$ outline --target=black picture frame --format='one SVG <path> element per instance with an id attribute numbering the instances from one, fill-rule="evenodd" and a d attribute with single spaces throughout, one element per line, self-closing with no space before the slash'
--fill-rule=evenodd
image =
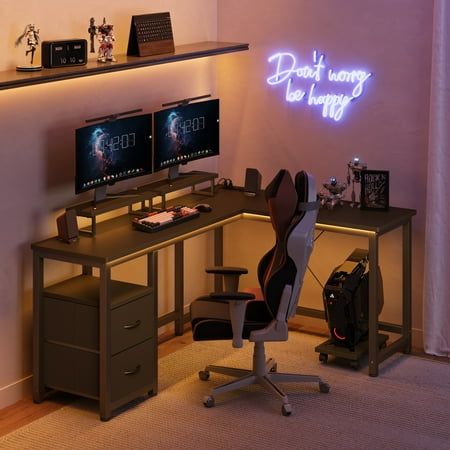
<path id="1" fill-rule="evenodd" d="M 389 171 L 383 170 L 361 170 L 361 209 L 372 210 L 387 210 L 389 207 Z"/>

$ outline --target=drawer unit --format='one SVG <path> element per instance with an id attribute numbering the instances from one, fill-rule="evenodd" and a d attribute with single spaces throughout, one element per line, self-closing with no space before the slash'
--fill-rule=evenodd
<path id="1" fill-rule="evenodd" d="M 66 346 L 47 342 L 44 346 L 44 368 L 46 375 L 46 382 L 48 387 L 80 395 L 91 398 L 98 399 L 99 393 L 99 357 L 98 353 L 89 352 Z M 138 396 L 153 390 L 155 383 L 153 375 L 155 371 L 155 351 L 153 339 L 149 339 L 112 357 L 111 362 L 111 402 L 116 402 L 135 393 Z"/>
<path id="2" fill-rule="evenodd" d="M 154 331 L 151 325 L 153 320 L 152 313 L 151 295 L 140 298 L 115 309 L 111 313 L 111 349 L 113 355 L 126 349 L 153 336 Z"/>
<path id="3" fill-rule="evenodd" d="M 55 389 L 91 398 L 97 399 L 99 395 L 99 356 L 98 352 L 94 353 L 63 345 L 48 342 L 44 342 L 44 355 L 43 360 L 46 386 Z"/>
<path id="4" fill-rule="evenodd" d="M 45 387 L 98 399 L 100 394 L 100 356 L 99 333 L 100 328 L 99 299 L 100 286 L 98 278 L 90 275 L 81 275 L 45 288 L 42 296 L 43 338 L 42 357 L 44 381 Z M 156 320 L 151 287 L 111 280 L 111 293 L 108 311 L 109 332 L 107 337 L 109 350 L 107 357 L 110 361 L 108 377 L 110 381 L 109 402 L 115 407 L 146 393 L 156 394 L 157 379 Z"/>
<path id="5" fill-rule="evenodd" d="M 94 351 L 99 351 L 99 312 L 98 307 L 91 306 L 45 296 L 44 301 L 44 337 L 47 341 L 71 345 Z M 137 299 L 111 310 L 111 352 L 115 354 L 129 347 L 152 337 L 154 332 L 152 325 L 152 300 L 150 294 Z"/>
<path id="6" fill-rule="evenodd" d="M 114 356 L 111 363 L 111 396 L 113 403 L 134 393 L 138 395 L 151 390 L 153 385 L 150 381 L 153 380 L 153 374 L 155 370 L 154 364 L 155 364 L 153 340 L 148 340 L 134 347 L 128 349 Z"/>
<path id="7" fill-rule="evenodd" d="M 99 312 L 97 307 L 61 300 L 46 296 L 43 301 L 44 340 L 52 342 L 71 345 L 93 351 L 98 351 L 99 347 Z"/>

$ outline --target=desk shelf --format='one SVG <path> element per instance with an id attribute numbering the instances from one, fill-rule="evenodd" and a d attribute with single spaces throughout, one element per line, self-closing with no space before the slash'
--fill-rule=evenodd
<path id="1" fill-rule="evenodd" d="M 218 177 L 218 173 L 214 173 L 199 171 L 190 171 L 192 172 L 180 173 L 179 177 L 173 180 L 166 179 L 158 181 L 116 194 L 117 198 L 113 196 L 97 202 L 90 201 L 67 207 L 66 210 L 75 210 L 77 216 L 91 219 L 91 226 L 84 228 L 80 231 L 92 235 L 96 235 L 96 220 L 98 216 L 124 207 L 128 207 L 130 213 L 134 205 L 140 203 L 140 211 L 153 210 L 153 198 L 161 197 L 161 209 L 166 208 L 166 198 L 168 194 L 187 188 L 191 188 L 191 192 L 200 195 L 214 195 L 214 180 Z M 209 190 L 197 190 L 196 186 L 205 183 L 209 183 Z M 149 201 L 148 207 L 144 202 Z"/>
<path id="2" fill-rule="evenodd" d="M 116 55 L 117 62 L 113 63 L 99 63 L 96 61 L 89 61 L 86 65 L 81 66 L 54 68 L 45 68 L 37 72 L 18 72 L 15 70 L 11 70 L 0 72 L 0 90 L 9 89 L 38 84 L 95 75 L 163 64 L 174 62 L 248 50 L 250 45 L 246 43 L 234 43 L 210 41 L 176 46 L 174 52 L 164 54 L 141 57 L 122 55 Z"/>

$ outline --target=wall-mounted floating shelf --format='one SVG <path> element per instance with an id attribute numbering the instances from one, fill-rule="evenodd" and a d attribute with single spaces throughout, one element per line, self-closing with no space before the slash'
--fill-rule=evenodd
<path id="1" fill-rule="evenodd" d="M 41 71 L 37 72 L 19 72 L 12 70 L 0 72 L 0 90 L 11 89 L 20 87 L 88 76 L 137 68 L 211 56 L 248 50 L 250 45 L 246 43 L 235 43 L 209 41 L 198 43 L 176 46 L 175 51 L 171 53 L 141 57 L 121 55 L 116 55 L 117 62 L 113 63 L 99 63 L 96 61 L 89 61 L 86 65 L 81 66 L 54 68 L 49 69 L 45 68 Z"/>

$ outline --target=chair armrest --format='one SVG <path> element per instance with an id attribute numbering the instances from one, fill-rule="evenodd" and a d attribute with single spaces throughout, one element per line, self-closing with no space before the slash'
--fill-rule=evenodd
<path id="1" fill-rule="evenodd" d="M 209 267 L 204 270 L 208 273 L 222 275 L 238 275 L 247 274 L 248 270 L 245 268 L 238 267 L 224 266 L 216 266 L 212 267 Z"/>
<path id="2" fill-rule="evenodd" d="M 232 344 L 233 348 L 241 348 L 243 345 L 242 335 L 244 323 L 247 304 L 247 301 L 255 298 L 254 294 L 243 292 L 213 292 L 208 296 L 213 300 L 221 302 L 228 302 L 230 317 L 233 335 Z"/>
<path id="3" fill-rule="evenodd" d="M 227 291 L 238 291 L 239 281 L 241 275 L 249 273 L 246 268 L 225 266 L 216 266 L 214 267 L 210 267 L 205 269 L 207 273 L 213 274 L 216 276 L 221 276 L 222 282 L 222 290 Z"/>
<path id="4" fill-rule="evenodd" d="M 210 294 L 210 298 L 217 301 L 227 301 L 229 305 L 230 316 L 233 335 L 232 345 L 236 348 L 241 348 L 243 344 L 242 334 L 246 309 L 246 302 L 255 298 L 254 294 L 241 292 L 238 291 L 239 277 L 244 274 L 248 273 L 247 268 L 224 266 L 214 266 L 205 269 L 208 274 L 221 275 L 223 280 L 223 287 L 224 291 L 220 292 L 214 292 Z"/>
<path id="5" fill-rule="evenodd" d="M 255 299 L 255 295 L 251 293 L 243 292 L 213 292 L 208 295 L 213 299 L 224 300 L 246 301 Z"/>

